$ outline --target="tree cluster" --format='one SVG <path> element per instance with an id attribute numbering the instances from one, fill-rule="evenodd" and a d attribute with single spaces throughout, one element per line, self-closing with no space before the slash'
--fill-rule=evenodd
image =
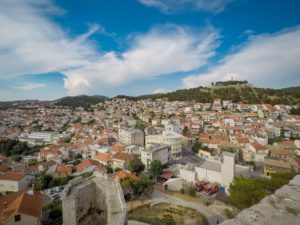
<path id="1" fill-rule="evenodd" d="M 290 179 L 294 176 L 291 174 L 273 174 L 269 180 L 268 178 L 254 179 L 242 177 L 235 177 L 233 181 L 230 186 L 229 191 L 230 194 L 229 199 L 230 203 L 237 207 L 237 208 L 242 209 L 250 207 L 253 205 L 258 203 L 263 198 L 267 195 L 272 193 L 282 186 L 289 183 Z"/>

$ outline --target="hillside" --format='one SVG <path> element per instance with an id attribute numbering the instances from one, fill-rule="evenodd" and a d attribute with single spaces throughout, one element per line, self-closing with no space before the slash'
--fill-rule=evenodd
<path id="1" fill-rule="evenodd" d="M 89 96 L 85 95 L 82 95 L 78 96 L 72 96 L 64 97 L 60 99 L 55 100 L 54 102 L 56 105 L 74 107 L 88 107 L 91 105 L 103 102 L 110 98 L 103 96 L 99 95 Z"/>
<path id="2" fill-rule="evenodd" d="M 202 87 L 187 89 L 183 89 L 171 92 L 165 94 L 145 95 L 136 97 L 126 96 L 118 96 L 116 97 L 139 100 L 140 99 L 153 98 L 151 99 L 163 98 L 167 98 L 171 101 L 184 101 L 209 102 L 213 102 L 213 98 L 219 98 L 228 100 L 232 100 L 234 102 L 239 102 L 251 104 L 258 104 L 262 103 L 273 104 L 293 104 L 300 105 L 300 87 L 293 87 L 280 89 L 258 88 L 246 86 L 237 86 L 235 87 L 214 88 L 210 87 Z"/>

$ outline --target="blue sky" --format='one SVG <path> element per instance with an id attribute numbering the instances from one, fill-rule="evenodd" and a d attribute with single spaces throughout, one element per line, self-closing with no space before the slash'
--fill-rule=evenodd
<path id="1" fill-rule="evenodd" d="M 247 80 L 259 87 L 270 87 L 277 88 L 300 85 L 300 1 L 296 0 L 100 0 L 0 0 L 0 100 L 33 99 L 51 100 L 68 95 L 78 95 L 83 94 L 94 95 L 98 94 L 112 97 L 119 94 L 134 95 L 148 94 L 207 85 L 218 80 L 235 79 Z"/>

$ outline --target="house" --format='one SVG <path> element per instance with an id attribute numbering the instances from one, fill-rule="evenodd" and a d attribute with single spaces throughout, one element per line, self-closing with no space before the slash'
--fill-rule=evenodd
<path id="1" fill-rule="evenodd" d="M 150 165 L 153 160 L 157 160 L 161 161 L 161 164 L 164 165 L 168 163 L 169 159 L 169 154 L 170 148 L 168 145 L 160 144 L 152 144 L 147 147 L 142 151 L 141 152 L 141 160 L 144 164 L 147 170 L 149 169 Z"/>
<path id="2" fill-rule="evenodd" d="M 7 192 L 15 192 L 23 190 L 29 187 L 29 186 L 33 180 L 34 177 L 30 175 L 26 175 L 25 173 L 9 172 L 6 172 L 0 176 L 0 192 L 4 193 Z"/>
<path id="3" fill-rule="evenodd" d="M 56 168 L 54 176 L 56 177 L 60 177 L 69 176 L 72 174 L 72 167 L 71 165 L 67 165 L 61 164 L 63 165 L 58 165 Z"/>
<path id="4" fill-rule="evenodd" d="M 60 149 L 56 146 L 49 146 L 51 147 L 46 147 L 40 150 L 39 154 L 38 155 L 38 160 L 41 161 L 48 161 L 53 160 L 57 162 L 59 165 L 62 161 L 62 153 Z"/>
<path id="5" fill-rule="evenodd" d="M 264 171 L 265 175 L 269 176 L 270 174 L 277 173 L 290 173 L 292 172 L 292 168 L 291 164 L 287 161 L 281 160 L 277 158 L 271 157 L 266 157 L 264 161 Z"/>
<path id="6" fill-rule="evenodd" d="M 0 219 L 0 224 L 7 225 L 19 224 L 26 225 L 41 225 L 42 207 L 42 197 L 40 192 L 35 191 L 31 189 L 20 191 L 3 196 L 0 196 L 0 210 L 1 214 Z"/>
<path id="7" fill-rule="evenodd" d="M 135 157 L 131 154 L 120 152 L 118 153 L 117 153 L 113 156 L 112 161 L 112 166 L 115 170 L 115 168 L 127 169 L 128 167 L 129 161 Z"/>
<path id="8" fill-rule="evenodd" d="M 296 153 L 290 150 L 271 150 L 270 152 L 270 156 L 273 157 L 275 157 L 281 159 L 290 159 L 296 156 Z"/>
<path id="9" fill-rule="evenodd" d="M 112 160 L 112 158 L 110 154 L 108 153 L 106 153 L 96 152 L 95 157 L 94 155 L 93 159 L 98 161 L 99 162 L 104 165 L 110 165 Z"/>
<path id="10" fill-rule="evenodd" d="M 300 157 L 299 156 L 292 158 L 290 161 L 290 163 L 293 168 L 293 169 L 296 173 L 300 173 Z"/>
<path id="11" fill-rule="evenodd" d="M 77 173 L 92 172 L 96 167 L 101 165 L 101 163 L 96 160 L 90 159 L 86 159 L 76 166 L 76 169 Z"/>

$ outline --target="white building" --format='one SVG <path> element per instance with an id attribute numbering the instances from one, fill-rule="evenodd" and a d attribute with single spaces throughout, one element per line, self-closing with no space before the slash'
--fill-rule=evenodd
<path id="1" fill-rule="evenodd" d="M 171 149 L 171 158 L 174 159 L 180 159 L 182 155 L 182 137 L 181 135 L 174 132 L 166 131 L 162 131 L 164 132 L 160 135 L 152 135 L 146 136 L 146 147 L 154 143 L 163 144 L 169 145 Z"/>
<path id="2" fill-rule="evenodd" d="M 149 169 L 150 165 L 153 160 L 160 160 L 162 165 L 164 165 L 168 163 L 169 159 L 169 152 L 170 148 L 168 145 L 160 144 L 151 144 L 142 151 L 141 152 L 141 160 L 144 164 L 147 170 Z"/>
<path id="3" fill-rule="evenodd" d="M 19 136 L 19 140 L 22 141 L 30 143 L 28 144 L 37 145 L 42 145 L 46 143 L 51 143 L 57 141 L 59 137 L 58 133 L 44 132 L 34 132 L 27 134 L 28 133 L 23 133 Z"/>
<path id="4" fill-rule="evenodd" d="M 180 169 L 180 177 L 189 182 L 194 182 L 197 180 L 206 180 L 210 182 L 215 182 L 220 184 L 225 190 L 228 194 L 228 189 L 232 181 L 235 176 L 248 176 L 250 172 L 249 167 L 241 166 L 235 164 L 235 154 L 227 152 L 222 153 L 221 161 L 211 160 L 205 160 L 199 165 L 194 165 L 188 164 Z"/>
<path id="5" fill-rule="evenodd" d="M 167 131 L 174 132 L 180 134 L 182 134 L 183 129 L 181 129 L 183 128 L 177 125 L 171 124 L 167 124 L 169 125 L 165 125 L 165 130 Z"/>
<path id="6" fill-rule="evenodd" d="M 1 193 L 10 192 L 15 192 L 20 191 L 26 189 L 33 180 L 33 176 L 24 174 L 25 173 L 7 172 L 0 176 L 0 191 Z"/>
<path id="7" fill-rule="evenodd" d="M 125 127 L 127 128 L 120 128 L 119 131 L 119 142 L 124 145 L 131 145 L 144 146 L 144 134 L 141 130 Z"/>

